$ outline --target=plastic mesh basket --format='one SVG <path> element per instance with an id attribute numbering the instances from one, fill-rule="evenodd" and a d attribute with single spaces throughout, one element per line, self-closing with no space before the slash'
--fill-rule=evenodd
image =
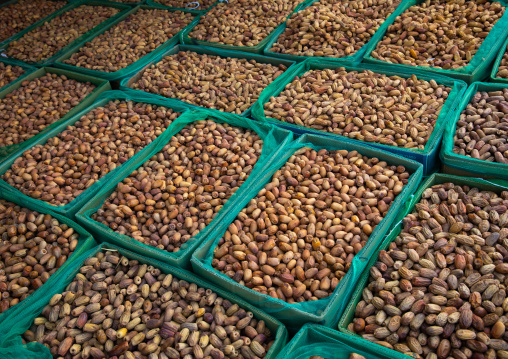
<path id="1" fill-rule="evenodd" d="M 65 217 L 51 211 L 38 208 L 31 203 L 27 203 L 17 196 L 5 191 L 0 191 L 0 198 L 37 212 L 50 215 L 58 220 L 61 224 L 65 224 L 74 229 L 79 235 L 78 245 L 73 253 L 69 257 L 65 263 L 44 283 L 44 285 L 35 291 L 23 301 L 12 307 L 0 314 L 0 328 L 2 325 L 3 321 L 11 315 L 11 313 L 16 312 L 17 308 L 27 301 L 31 301 L 36 296 L 47 291 L 55 285 L 58 281 L 58 276 L 66 271 L 74 259 L 78 257 L 96 245 L 96 243 L 88 232 L 76 223 Z"/>
<path id="2" fill-rule="evenodd" d="M 508 33 L 508 10 L 504 14 L 498 21 L 483 42 L 480 47 L 467 66 L 458 69 L 448 70 L 430 67 L 414 66 L 399 64 L 394 65 L 409 72 L 420 70 L 429 74 L 429 76 L 444 75 L 463 80 L 469 84 L 475 81 L 480 81 L 489 77 L 491 72 L 491 65 L 497 55 L 502 44 Z M 378 43 L 384 36 L 388 27 L 382 30 L 382 35 L 378 42 L 369 42 L 365 53 L 364 62 L 377 65 L 384 64 L 388 63 L 370 56 L 371 52 L 376 48 Z M 424 2 L 426 0 L 409 0 L 404 3 L 406 9 L 414 5 Z M 496 0 L 504 6 L 508 6 L 507 0 Z M 392 25 L 395 20 L 394 17 L 388 25 Z"/>
<path id="3" fill-rule="evenodd" d="M 354 284 L 391 225 L 400 209 L 411 194 L 417 187 L 422 177 L 422 166 L 417 162 L 377 149 L 349 141 L 321 136 L 311 135 L 304 135 L 297 140 L 285 146 L 267 167 L 261 176 L 255 179 L 255 185 L 235 205 L 235 210 L 229 212 L 222 222 L 194 253 L 191 260 L 194 272 L 206 279 L 232 292 L 236 293 L 247 301 L 280 320 L 287 325 L 290 332 L 295 333 L 304 323 L 311 322 L 335 327 L 343 311 L 354 288 Z M 402 192 L 396 199 L 385 217 L 372 233 L 365 247 L 356 255 L 348 272 L 340 282 L 333 294 L 326 298 L 314 301 L 291 304 L 254 291 L 240 284 L 212 267 L 213 252 L 225 232 L 242 208 L 244 208 L 271 179 L 273 174 L 281 167 L 294 152 L 303 147 L 310 147 L 317 150 L 321 149 L 336 150 L 356 150 L 363 155 L 378 158 L 389 163 L 405 166 L 412 174 Z"/>
<path id="4" fill-rule="evenodd" d="M 476 82 L 469 86 L 465 95 L 461 97 L 459 105 L 452 115 L 445 130 L 440 156 L 443 163 L 447 168 L 446 172 L 458 170 L 465 174 L 469 174 L 478 175 L 482 177 L 495 177 L 508 180 L 508 164 L 485 161 L 457 154 L 453 152 L 454 142 L 454 138 L 456 130 L 456 125 L 460 118 L 461 112 L 465 110 L 471 99 L 478 91 L 486 91 L 488 92 L 508 88 L 508 83 L 503 84 L 499 83 L 488 83 Z"/>
<path id="5" fill-rule="evenodd" d="M 123 79 L 120 84 L 120 89 L 126 91 L 133 91 L 141 93 L 145 95 L 153 96 L 160 99 L 167 99 L 161 95 L 149 93 L 141 90 L 132 89 L 133 84 L 139 80 L 143 75 L 144 71 L 168 56 L 176 54 L 182 51 L 191 51 L 200 54 L 215 55 L 213 56 L 227 57 L 251 60 L 262 63 L 268 63 L 274 65 L 285 65 L 287 69 L 285 73 L 289 72 L 294 64 L 294 61 L 271 58 L 266 56 L 236 51 L 222 50 L 216 48 L 201 46 L 178 45 L 163 53 L 157 55 L 138 72 L 130 77 Z M 222 112 L 221 111 L 197 106 L 177 99 L 172 99 L 197 109 L 203 109 Z M 241 116 L 250 117 L 252 105 L 251 107 L 242 113 Z M 270 85 L 268 85 L 263 91 L 260 96 L 267 90 Z M 275 81 L 285 75 L 282 73 Z"/>
<path id="6" fill-rule="evenodd" d="M 194 27 L 187 29 L 181 33 L 181 39 L 180 43 L 191 45 L 197 45 L 213 47 L 224 50 L 230 50 L 244 52 L 256 53 L 261 54 L 271 39 L 282 26 L 284 26 L 284 22 L 279 25 L 264 39 L 260 43 L 255 46 L 251 47 L 245 46 L 238 46 L 228 45 L 206 41 L 196 40 L 189 37 L 189 35 L 192 31 Z M 299 4 L 292 13 L 287 16 L 286 20 L 294 13 L 302 9 L 310 0 L 306 0 Z M 214 6 L 218 6 L 217 2 Z M 200 16 L 207 16 L 205 14 Z"/>
<path id="7" fill-rule="evenodd" d="M 351 55 L 339 58 L 329 57 L 311 57 L 300 55 L 295 55 L 279 53 L 270 51 L 279 38 L 284 32 L 286 29 L 286 23 L 283 24 L 276 29 L 265 47 L 263 53 L 268 56 L 300 62 L 307 59 L 326 60 L 330 61 L 339 60 L 344 63 L 353 64 L 359 64 L 363 59 L 369 43 L 378 43 L 381 39 L 387 28 L 395 19 L 395 18 L 408 8 L 406 4 L 403 0 L 397 7 L 392 14 L 388 16 L 375 33 L 366 44 L 353 54 Z M 299 11 L 316 4 L 320 1 L 318 0 L 312 0 L 300 8 Z"/>
<path id="8" fill-rule="evenodd" d="M 385 350 L 385 348 L 364 339 L 347 329 L 348 324 L 352 322 L 357 304 L 362 298 L 362 294 L 363 290 L 368 283 L 370 273 L 369 269 L 376 263 L 380 250 L 385 250 L 395 239 L 400 233 L 402 229 L 402 220 L 407 214 L 411 213 L 414 207 L 420 200 L 425 189 L 437 184 L 449 182 L 462 185 L 467 185 L 489 191 L 499 192 L 503 190 L 508 190 L 508 182 L 496 180 L 488 181 L 477 178 L 470 178 L 441 174 L 434 174 L 425 181 L 411 198 L 399 212 L 397 222 L 392 229 L 384 239 L 374 255 L 370 259 L 364 271 L 361 276 L 357 281 L 350 301 L 338 324 L 339 330 L 344 333 L 351 336 L 353 341 L 366 348 L 373 351 Z M 407 359 L 408 356 L 394 350 L 389 350 L 391 355 L 390 358 L 397 359 Z"/>
<path id="9" fill-rule="evenodd" d="M 408 71 L 393 65 L 372 65 L 368 64 L 352 65 L 343 64 L 339 61 L 310 59 L 294 66 L 291 71 L 287 71 L 268 86 L 251 109 L 251 116 L 260 121 L 274 123 L 284 128 L 290 129 L 298 134 L 312 133 L 337 138 L 347 139 L 359 144 L 363 144 L 394 153 L 406 158 L 412 159 L 423 164 L 424 174 L 428 174 L 437 167 L 440 143 L 447 123 L 458 105 L 467 86 L 464 82 L 444 76 L 428 74 L 417 70 Z M 348 138 L 343 136 L 288 123 L 264 116 L 264 104 L 268 103 L 271 97 L 276 97 L 285 89 L 286 85 L 292 82 L 296 76 L 301 76 L 310 70 L 333 69 L 343 67 L 349 71 L 362 71 L 367 70 L 386 75 L 407 78 L 414 74 L 419 78 L 427 81 L 434 80 L 439 83 L 453 88 L 441 110 L 433 131 L 423 150 L 402 148 L 373 142 L 366 142 Z"/>
<path id="10" fill-rule="evenodd" d="M 222 297 L 253 313 L 255 318 L 264 320 L 267 328 L 274 334 L 275 340 L 265 358 L 274 359 L 287 341 L 287 330 L 280 322 L 242 300 L 233 294 L 206 282 L 187 271 L 173 267 L 167 264 L 107 243 L 104 243 L 91 249 L 72 261 L 71 265 L 59 277 L 57 282 L 45 292 L 39 291 L 38 295 L 28 302 L 28 299 L 19 304 L 19 308 L 0 324 L 0 358 L 5 359 L 49 359 L 53 358 L 47 347 L 35 342 L 23 345 L 20 337 L 30 326 L 34 319 L 38 316 L 54 294 L 61 293 L 74 278 L 86 259 L 94 255 L 102 249 L 115 250 L 128 258 L 137 260 L 141 263 L 148 264 L 160 269 L 164 273 L 172 274 L 178 278 L 205 288 L 210 289 Z"/>
<path id="11" fill-rule="evenodd" d="M 5 52 L 13 41 L 17 41 L 29 32 L 35 30 L 43 24 L 52 20 L 65 12 L 80 6 L 82 5 L 103 6 L 113 7 L 120 9 L 120 12 L 116 14 L 73 41 L 61 49 L 54 55 L 46 59 L 34 63 L 30 62 L 25 62 L 39 67 L 53 65 L 57 58 L 63 55 L 79 42 L 88 37 L 96 33 L 122 15 L 132 9 L 132 6 L 126 5 L 120 3 L 107 1 L 98 1 L 92 0 L 90 1 L 82 0 L 80 1 L 72 2 L 41 21 L 27 28 L 13 36 L 7 41 L 2 42 L 0 48 L 0 56 L 6 57 Z M 21 62 L 20 60 L 12 59 Z"/>

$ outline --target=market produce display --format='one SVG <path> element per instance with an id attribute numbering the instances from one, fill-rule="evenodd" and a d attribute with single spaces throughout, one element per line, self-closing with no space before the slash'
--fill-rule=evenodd
<path id="1" fill-rule="evenodd" d="M 386 214 L 392 202 L 400 193 L 410 175 L 403 166 L 392 166 L 375 158 L 368 158 L 355 151 L 316 151 L 309 148 L 303 148 L 290 157 L 285 165 L 273 175 L 272 179 L 238 215 L 219 242 L 214 251 L 213 267 L 239 283 L 259 292 L 290 303 L 317 300 L 330 295 L 347 272 L 355 255 L 363 248 L 372 232 Z"/>
<path id="2" fill-rule="evenodd" d="M 279 25 L 283 23 L 286 17 L 290 15 L 303 0 L 227 0 L 219 3 L 204 15 L 201 18 L 199 23 L 189 34 L 189 38 L 192 39 L 227 45 L 250 47 L 256 46 L 262 41 Z"/>
<path id="3" fill-rule="evenodd" d="M 108 226 L 116 232 L 127 235 L 145 244 L 171 252 L 177 252 L 183 244 L 196 235 L 208 225 L 226 202 L 247 179 L 261 154 L 263 142 L 254 131 L 215 122 L 210 119 L 189 124 L 171 139 L 165 147 L 118 184 L 116 189 L 97 212 L 92 215 L 93 219 Z"/>
<path id="4" fill-rule="evenodd" d="M 139 151 L 156 139 L 179 115 L 170 109 L 129 101 L 114 100 L 102 107 L 95 108 L 65 130 L 42 145 L 37 145 L 24 152 L 1 177 L 7 183 L 28 196 L 48 203 L 55 206 L 68 204 L 101 178 L 130 159 Z"/>
<path id="5" fill-rule="evenodd" d="M 14 65 L 10 65 L 2 62 L 0 62 L 0 88 L 1 88 L 7 85 L 15 80 L 25 73 L 25 71 L 22 67 Z"/>
<path id="6" fill-rule="evenodd" d="M 21 86 L 0 100 L 0 147 L 7 146 L 20 143 L 38 134 L 48 126 L 57 121 L 90 94 L 97 87 L 89 82 L 80 82 L 62 75 L 48 73 L 35 79 L 22 81 Z"/>
<path id="7" fill-rule="evenodd" d="M 508 0 L 109 0 L 7 0 L 0 7 L 0 359 L 508 359 L 508 84 Z"/>
<path id="8" fill-rule="evenodd" d="M 39 342 L 48 347 L 54 357 L 73 358 L 78 355 L 94 358 L 191 358 L 225 358 L 229 357 L 264 358 L 274 341 L 273 335 L 262 320 L 255 319 L 254 314 L 219 296 L 214 291 L 180 279 L 170 274 L 165 274 L 159 269 L 122 256 L 117 251 L 102 251 L 86 260 L 73 280 L 62 293 L 54 295 L 38 317 L 34 321 L 31 329 L 23 333 L 24 342 Z"/>
<path id="9" fill-rule="evenodd" d="M 487 92 L 477 92 L 473 97 L 467 107 L 462 113 L 456 127 L 453 152 L 460 155 L 482 160 L 501 163 L 508 164 L 508 88 L 503 90 Z"/>
<path id="10" fill-rule="evenodd" d="M 395 22 L 389 26 L 384 38 L 378 44 L 370 56 L 377 59 L 392 63 L 448 69 L 455 69 L 467 66 L 495 24 L 504 15 L 505 7 L 500 2 L 481 0 L 428 0 L 411 7 L 396 18 Z"/>
<path id="11" fill-rule="evenodd" d="M 104 33 L 96 37 L 92 41 L 88 42 L 68 59 L 64 63 L 84 68 L 106 72 L 114 72 L 124 68 L 155 50 L 179 32 L 193 20 L 193 15 L 179 11 L 175 12 L 158 9 L 140 9 Z"/>
<path id="12" fill-rule="evenodd" d="M 403 230 L 389 246 L 387 250 L 380 251 L 377 263 L 370 270 L 370 278 L 361 300 L 356 306 L 355 317 L 347 328 L 368 340 L 404 353 L 415 353 L 420 358 L 504 358 L 507 354 L 508 339 L 505 333 L 506 303 L 506 276 L 508 266 L 505 259 L 508 253 L 504 245 L 508 234 L 508 191 L 493 192 L 454 183 L 443 183 L 427 188 L 411 213 L 405 217 Z"/>
<path id="13" fill-rule="evenodd" d="M 57 54 L 61 49 L 70 44 L 78 38 L 121 11 L 120 9 L 112 7 L 84 5 L 81 5 L 65 12 L 24 35 L 19 39 L 11 42 L 5 52 L 8 57 L 29 62 L 36 62 L 47 59 Z"/>
<path id="14" fill-rule="evenodd" d="M 311 70 L 290 82 L 278 96 L 272 96 L 269 102 L 264 105 L 265 115 L 281 121 L 369 142 L 374 142 L 397 147 L 423 149 L 433 130 L 441 109 L 452 88 L 437 84 L 434 80 L 428 81 L 419 79 L 414 75 L 407 79 L 396 76 L 388 76 L 370 71 L 348 71 L 344 68 Z"/>
<path id="15" fill-rule="evenodd" d="M 331 0 L 320 0 L 304 9 L 293 14 L 286 24 L 286 28 L 277 41 L 269 51 L 276 53 L 314 57 L 345 57 L 353 54 L 366 44 L 385 20 L 396 8 L 402 0 L 369 0 L 355 1 L 343 0 L 339 1 Z"/>
<path id="16" fill-rule="evenodd" d="M 3 41 L 41 20 L 58 10 L 67 4 L 67 1 L 39 0 L 19 0 L 0 7 L 0 24 L 3 24 L 0 28 L 0 41 Z"/>
<path id="17" fill-rule="evenodd" d="M 0 199 L 0 291 L 1 295 L 0 302 L 0 313 L 4 312 L 25 299 L 37 289 L 41 287 L 67 260 L 78 244 L 79 234 L 75 232 L 73 228 L 61 223 L 55 218 L 48 214 L 44 214 L 21 207 L 11 202 Z"/>
<path id="18" fill-rule="evenodd" d="M 168 56 L 144 71 L 140 79 L 133 84 L 132 88 L 161 95 L 165 97 L 174 98 L 199 106 L 240 114 L 249 109 L 256 101 L 261 93 L 270 83 L 287 70 L 286 66 L 282 65 L 277 66 L 252 60 L 223 57 L 182 51 L 177 54 Z"/>

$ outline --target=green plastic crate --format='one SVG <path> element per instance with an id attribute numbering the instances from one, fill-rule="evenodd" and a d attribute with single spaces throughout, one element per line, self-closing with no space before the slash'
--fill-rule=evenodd
<path id="1" fill-rule="evenodd" d="M 38 134 L 21 143 L 8 146 L 0 147 L 0 165 L 11 154 L 24 148 L 30 147 L 40 138 L 94 102 L 97 97 L 103 92 L 111 89 L 111 85 L 105 80 L 89 76 L 78 74 L 61 69 L 49 68 L 45 67 L 25 74 L 0 90 L 0 99 L 2 99 L 8 94 L 20 88 L 23 81 L 29 81 L 43 76 L 48 73 L 62 75 L 64 75 L 68 78 L 83 82 L 90 82 L 97 86 L 95 90 L 86 97 L 76 106 L 54 123 L 48 126 Z"/>
<path id="2" fill-rule="evenodd" d="M 73 2 L 57 11 L 36 24 L 29 27 L 13 36 L 7 41 L 1 42 L 0 56 L 6 56 L 6 52 L 11 43 L 18 40 L 24 36 L 24 35 L 67 11 L 83 5 L 105 6 L 119 8 L 121 11 L 73 41 L 69 44 L 61 49 L 54 55 L 44 60 L 36 62 L 25 62 L 20 60 L 14 59 L 13 60 L 30 64 L 39 67 L 53 65 L 57 59 L 71 49 L 78 43 L 95 34 L 110 23 L 114 21 L 125 13 L 132 9 L 132 6 L 122 4 L 108 1 L 100 1 L 92 0 L 90 1 L 84 0 Z"/>
<path id="3" fill-rule="evenodd" d="M 410 73 L 416 70 L 420 70 L 429 74 L 429 76 L 444 75 L 463 80 L 469 84 L 476 81 L 480 81 L 489 77 L 491 69 L 491 65 L 499 51 L 505 38 L 508 36 L 508 10 L 504 14 L 498 21 L 483 42 L 480 47 L 467 66 L 458 69 L 446 70 L 438 68 L 405 65 L 401 64 L 394 64 L 394 65 L 406 70 Z M 378 43 L 370 42 L 365 53 L 364 62 L 371 64 L 387 64 L 387 62 L 370 57 L 371 52 L 376 48 Z M 406 9 L 414 5 L 424 2 L 426 0 L 409 0 L 405 2 Z M 508 6 L 508 0 L 496 0 L 504 6 Z M 388 27 L 386 27 L 382 33 L 381 41 L 385 34 Z M 396 20 L 393 18 L 389 26 Z"/>
<path id="4" fill-rule="evenodd" d="M 176 54 L 181 51 L 191 51 L 200 54 L 214 55 L 215 56 L 237 58 L 251 60 L 262 63 L 268 63 L 274 65 L 284 64 L 287 68 L 286 72 L 278 77 L 274 82 L 278 79 L 282 77 L 292 69 L 295 61 L 271 58 L 266 56 L 236 51 L 223 50 L 211 47 L 201 46 L 178 45 L 163 53 L 158 53 L 154 58 L 135 74 L 128 78 L 123 79 L 120 84 L 120 89 L 123 90 L 139 93 L 161 99 L 166 99 L 168 98 L 157 94 L 150 93 L 140 90 L 131 88 L 133 84 L 141 78 L 145 70 L 149 68 L 153 65 L 159 62 L 167 56 Z M 176 99 L 172 99 L 174 100 L 197 109 L 203 109 L 211 111 L 216 111 L 221 113 L 225 113 L 218 110 L 201 107 Z M 250 117 L 252 106 L 240 115 L 246 117 Z M 259 95 L 261 97 L 270 85 Z"/>
<path id="5" fill-rule="evenodd" d="M 0 62 L 4 63 L 5 65 L 18 66 L 24 69 L 25 73 L 21 75 L 21 76 L 0 88 L 0 93 L 1 93 L 9 86 L 16 81 L 23 79 L 31 73 L 37 70 L 35 67 L 27 65 L 23 63 L 18 63 L 9 59 L 1 57 L 0 58 Z"/>
<path id="6" fill-rule="evenodd" d="M 187 29 L 180 34 L 180 43 L 188 45 L 196 45 L 212 47 L 217 48 L 223 50 L 228 50 L 261 54 L 262 54 L 264 49 L 271 39 L 279 29 L 283 26 L 285 22 L 284 22 L 279 25 L 264 39 L 257 45 L 252 47 L 227 45 L 208 41 L 204 41 L 192 39 L 188 36 L 192 31 L 194 27 Z M 286 21 L 294 13 L 302 9 L 308 2 L 313 0 L 305 0 L 297 6 L 293 12 L 286 17 Z M 227 0 L 219 1 L 220 2 L 227 2 Z M 218 6 L 217 2 L 214 6 Z M 206 17 L 206 14 L 201 15 Z"/>
<path id="7" fill-rule="evenodd" d="M 35 28 L 46 21 L 53 14 L 51 14 L 47 16 L 19 31 L 18 33 L 22 31 L 24 32 L 28 32 Z M 11 41 L 17 34 L 15 34 L 1 41 L 0 42 L 0 53 L 2 52 L 1 50 L 1 46 Z M 2 7 L 13 4 L 18 2 L 20 0 L 10 0 L 0 5 L 0 11 L 2 11 Z M 67 4 L 63 6 L 63 7 L 56 11 L 57 12 L 67 8 L 71 5 Z M 69 3 L 72 1 L 66 0 L 61 0 Z"/>
<path id="8" fill-rule="evenodd" d="M 437 184 L 452 182 L 456 184 L 473 186 L 484 190 L 488 190 L 496 192 L 503 190 L 508 190 L 508 182 L 497 180 L 488 181 L 477 178 L 470 178 L 441 174 L 438 173 L 431 176 L 425 181 L 411 198 L 400 212 L 396 223 L 388 235 L 384 238 L 382 243 L 374 255 L 370 259 L 364 271 L 361 276 L 357 281 L 350 301 L 338 324 L 339 330 L 344 333 L 354 337 L 359 344 L 374 351 L 378 351 L 385 348 L 377 344 L 368 341 L 347 329 L 348 324 L 352 322 L 357 304 L 362 298 L 362 291 L 368 283 L 370 273 L 369 269 L 376 263 L 380 250 L 386 250 L 400 233 L 402 229 L 402 220 L 407 214 L 411 213 L 414 207 L 420 200 L 425 189 Z M 394 350 L 390 350 L 390 358 L 397 359 L 407 359 L 408 356 Z"/>
<path id="9" fill-rule="evenodd" d="M 358 354 L 362 355 L 367 359 L 393 359 L 392 351 L 381 346 L 373 348 L 366 345 L 356 337 L 350 336 L 333 329 L 314 324 L 306 324 L 303 327 L 282 350 L 277 357 L 277 359 L 284 359 L 288 358 L 295 359 L 309 359 L 311 356 L 318 355 L 326 359 L 349 359 L 350 354 Z"/>
<path id="10" fill-rule="evenodd" d="M 272 315 L 288 326 L 289 332 L 294 334 L 304 323 L 316 323 L 331 327 L 336 325 L 342 313 L 354 288 L 355 283 L 370 258 L 376 250 L 385 234 L 395 219 L 398 212 L 412 192 L 416 189 L 422 178 L 422 165 L 414 161 L 361 144 L 346 140 L 307 134 L 284 147 L 270 164 L 266 168 L 263 174 L 255 179 L 255 184 L 250 189 L 249 193 L 244 195 L 235 205 L 235 210 L 229 212 L 222 222 L 221 226 L 217 227 L 212 235 L 194 252 L 191 261 L 194 272 L 198 275 L 224 288 L 230 289 L 253 305 Z M 404 166 L 412 173 L 407 184 L 392 205 L 387 215 L 375 229 L 365 247 L 356 255 L 346 276 L 342 279 L 332 295 L 326 298 L 315 301 L 291 304 L 254 291 L 240 284 L 212 267 L 213 252 L 229 225 L 236 219 L 237 215 L 257 194 L 271 179 L 273 174 L 282 166 L 293 153 L 303 147 L 310 147 L 316 150 L 324 149 L 333 150 L 345 149 L 350 151 L 357 150 L 360 154 L 372 157 L 376 157 L 383 161 Z"/>
<path id="11" fill-rule="evenodd" d="M 265 47 L 263 52 L 267 56 L 291 60 L 298 62 L 308 59 L 327 60 L 334 60 L 332 59 L 340 60 L 345 63 L 354 64 L 358 64 L 362 62 L 369 43 L 378 43 L 381 39 L 387 28 L 395 19 L 400 14 L 407 9 L 406 3 L 402 1 L 391 15 L 389 15 L 368 42 L 361 48 L 352 55 L 340 58 L 328 57 L 311 57 L 300 55 L 295 55 L 272 52 L 270 50 L 284 32 L 286 29 L 286 22 L 276 29 Z M 299 11 L 316 4 L 320 1 L 318 0 L 312 0 L 300 9 Z"/>
<path id="12" fill-rule="evenodd" d="M 478 91 L 493 91 L 508 88 L 508 84 L 476 82 L 469 86 L 466 93 L 462 97 L 459 105 L 452 115 L 448 126 L 446 127 L 440 157 L 444 165 L 451 169 L 456 169 L 472 175 L 495 177 L 508 180 L 508 164 L 485 161 L 457 154 L 453 152 L 454 142 L 454 137 L 456 130 L 456 125 L 460 118 L 461 111 L 465 110 L 471 99 Z"/>
<path id="13" fill-rule="evenodd" d="M 503 43 L 501 47 L 494 63 L 490 77 L 490 82 L 508 83 L 508 78 L 504 78 L 496 77 L 497 73 L 498 73 L 500 64 L 504 54 L 507 50 L 508 44 L 508 37 L 506 37 L 506 39 Z"/>
<path id="14" fill-rule="evenodd" d="M 96 244 L 91 235 L 78 224 L 65 217 L 51 211 L 39 208 L 31 203 L 27 203 L 17 196 L 6 191 L 0 191 L 0 198 L 14 203 L 18 205 L 44 214 L 48 214 L 57 219 L 61 223 L 73 228 L 80 235 L 76 249 L 69 257 L 65 263 L 52 275 L 44 285 L 35 291 L 23 301 L 12 307 L 0 314 L 0 328 L 7 317 L 16 312 L 17 308 L 27 301 L 31 301 L 33 297 L 36 297 L 52 288 L 58 281 L 59 275 L 67 270 L 73 261 L 78 257 L 95 246 Z"/>
<path id="15" fill-rule="evenodd" d="M 5 359 L 52 359 L 49 349 L 41 344 L 35 342 L 24 345 L 22 343 L 21 336 L 31 325 L 34 319 L 38 316 L 54 294 L 63 292 L 66 286 L 71 283 L 86 259 L 94 255 L 102 249 L 116 251 L 130 259 L 159 268 L 161 272 L 171 274 L 180 279 L 214 291 L 220 296 L 232 302 L 253 313 L 255 318 L 265 321 L 266 327 L 275 335 L 275 341 L 265 357 L 267 359 L 274 359 L 287 342 L 287 331 L 283 324 L 260 310 L 250 305 L 229 291 L 219 288 L 197 277 L 192 273 L 153 259 L 148 258 L 134 252 L 107 243 L 103 243 L 91 249 L 79 257 L 73 260 L 71 265 L 58 277 L 59 281 L 44 293 L 39 291 L 38 295 L 29 302 L 23 301 L 17 311 L 11 314 L 0 326 L 0 358 Z"/>
<path id="16" fill-rule="evenodd" d="M 55 59 L 55 66 L 61 68 L 97 77 L 106 79 L 110 81 L 118 81 L 133 75 L 138 72 L 154 59 L 157 55 L 166 51 L 176 45 L 179 40 L 179 33 L 176 34 L 170 39 L 165 42 L 155 50 L 139 59 L 135 62 L 124 68 L 113 72 L 107 72 L 96 70 L 88 69 L 64 63 L 64 61 L 68 59 L 82 48 L 87 43 L 91 41 L 96 37 L 104 33 L 112 28 L 140 9 L 167 9 L 161 6 L 149 6 L 143 5 L 141 6 L 136 6 L 127 12 L 123 12 L 121 16 L 110 23 L 100 31 L 93 34 L 81 41 L 71 49 Z M 198 19 L 194 18 L 192 22 L 186 27 L 191 27 L 198 23 Z"/>
<path id="17" fill-rule="evenodd" d="M 159 143 L 166 133 L 172 130 L 173 123 L 159 137 L 123 164 L 99 179 L 99 180 L 69 203 L 65 205 L 55 206 L 40 200 L 29 197 L 21 192 L 0 179 L 0 191 L 9 191 L 21 198 L 25 201 L 34 205 L 38 208 L 51 210 L 73 219 L 80 208 L 88 202 L 100 188 L 104 187 L 122 168 L 144 160 L 147 153 Z M 186 112 L 188 108 L 168 100 L 163 102 L 148 98 L 139 97 L 135 97 L 130 94 L 120 91 L 109 91 L 104 93 L 92 104 L 64 122 L 59 124 L 36 139 L 30 145 L 24 146 L 12 154 L 0 164 L 0 176 L 4 174 L 11 166 L 17 157 L 22 156 L 23 152 L 36 145 L 40 145 L 44 144 L 51 138 L 57 135 L 79 120 L 84 115 L 96 108 L 102 106 L 115 99 L 154 104 L 158 106 L 162 106 L 170 108 L 178 112 Z"/>
<path id="18" fill-rule="evenodd" d="M 265 168 L 279 152 L 280 148 L 292 140 L 291 133 L 271 125 L 260 124 L 252 120 L 243 118 L 236 115 L 219 113 L 215 111 L 191 111 L 174 122 L 166 132 L 161 136 L 158 144 L 145 153 L 142 159 L 132 162 L 130 166 L 126 166 L 113 177 L 109 178 L 107 184 L 102 186 L 101 190 L 77 213 L 77 220 L 98 238 L 116 245 L 133 250 L 144 255 L 181 268 L 190 268 L 190 257 L 200 243 L 212 235 L 215 228 L 224 221 L 224 217 L 236 208 L 236 204 L 240 199 L 244 198 L 259 176 L 263 174 Z M 151 157 L 161 151 L 174 135 L 181 131 L 185 126 L 193 122 L 203 120 L 209 118 L 218 123 L 225 123 L 253 130 L 263 139 L 263 147 L 262 152 L 249 177 L 245 182 L 226 203 L 216 215 L 211 223 L 196 236 L 184 243 L 179 251 L 171 253 L 142 243 L 126 235 L 117 233 L 104 224 L 94 221 L 91 217 L 116 188 L 118 184 Z"/>
<path id="19" fill-rule="evenodd" d="M 206 13 L 220 2 L 221 1 L 217 1 L 207 8 L 206 9 L 198 10 L 196 6 L 199 1 L 200 0 L 187 0 L 189 1 L 187 5 L 191 5 L 189 7 L 183 8 L 172 7 L 170 6 L 164 5 L 155 0 L 147 0 L 146 3 L 151 6 L 161 6 L 170 10 L 175 11 L 184 11 L 192 13 L 196 15 L 202 15 Z"/>
<path id="20" fill-rule="evenodd" d="M 329 60 L 309 59 L 296 65 L 271 83 L 261 94 L 258 100 L 251 108 L 251 116 L 257 120 L 276 124 L 281 127 L 289 129 L 298 134 L 313 133 L 335 138 L 347 139 L 359 144 L 363 144 L 394 153 L 406 158 L 414 160 L 423 164 L 424 174 L 429 174 L 437 167 L 439 148 L 445 127 L 458 104 L 467 86 L 463 81 L 440 75 L 432 75 L 416 69 L 409 71 L 393 65 L 373 65 L 367 64 L 349 65 L 338 60 L 331 61 Z M 438 84 L 442 84 L 453 88 L 443 106 L 437 120 L 433 131 L 423 150 L 417 149 L 410 149 L 363 141 L 348 138 L 344 136 L 284 122 L 265 116 L 264 104 L 268 103 L 271 97 L 276 97 L 294 80 L 295 76 L 301 76 L 310 70 L 333 69 L 343 67 L 349 71 L 359 71 L 368 70 L 377 73 L 408 78 L 413 74 L 420 78 L 428 81 L 435 80 Z"/>

